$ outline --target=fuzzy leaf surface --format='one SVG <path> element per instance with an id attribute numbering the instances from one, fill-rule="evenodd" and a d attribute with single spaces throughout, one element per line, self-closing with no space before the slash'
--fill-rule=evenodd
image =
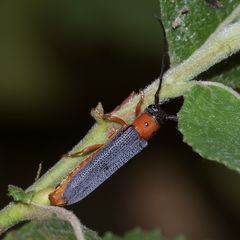
<path id="1" fill-rule="evenodd" d="M 204 43 L 207 39 L 217 28 L 232 12 L 239 4 L 239 0 L 230 1 L 226 0 L 218 1 L 221 3 L 221 7 L 217 8 L 212 6 L 205 1 L 193 0 L 175 0 L 171 1 L 167 0 L 160 0 L 161 15 L 166 31 L 169 50 L 170 64 L 175 65 L 180 63 L 187 58 Z M 240 88 L 240 78 L 238 77 L 240 74 L 240 55 L 238 54 L 230 58 L 229 58 L 227 62 L 217 64 L 217 66 L 212 68 L 200 78 L 209 81 L 215 81 L 223 83 L 235 88 Z M 176 20 L 179 21 L 179 26 L 174 29 L 173 25 Z M 181 10 L 186 8 L 187 12 L 181 14 Z"/>
<path id="2" fill-rule="evenodd" d="M 50 219 L 42 221 L 32 221 L 26 224 L 18 230 L 12 231 L 5 236 L 4 240 L 24 240 L 28 239 L 41 240 L 76 240 L 76 239 L 75 235 L 71 226 L 68 222 L 54 218 L 50 218 Z M 101 240 L 97 233 L 85 227 L 84 227 L 83 231 L 84 229 L 85 240 Z"/>
<path id="3" fill-rule="evenodd" d="M 186 143 L 192 146 L 193 150 L 199 153 L 203 157 L 210 160 L 214 160 L 225 165 L 230 168 L 235 170 L 240 171 L 240 96 L 231 89 L 219 84 L 214 85 L 200 84 L 193 87 L 190 92 L 187 93 L 185 97 L 183 106 L 178 115 L 179 119 L 179 129 L 182 133 Z"/>

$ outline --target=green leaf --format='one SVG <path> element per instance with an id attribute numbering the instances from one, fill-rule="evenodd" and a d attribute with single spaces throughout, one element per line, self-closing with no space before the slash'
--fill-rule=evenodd
<path id="1" fill-rule="evenodd" d="M 175 240 L 186 240 L 186 238 L 184 236 L 180 235 L 176 237 L 175 236 Z"/>
<path id="2" fill-rule="evenodd" d="M 169 48 L 170 62 L 174 65 L 180 63 L 184 60 L 188 58 L 193 52 L 201 46 L 210 35 L 212 33 L 213 33 L 218 26 L 239 4 L 239 0 L 235 0 L 231 1 L 227 0 L 221 0 L 222 8 L 213 8 L 203 0 L 202 1 L 196 0 L 175 0 L 171 1 L 167 0 L 160 0 L 160 4 L 162 20 L 166 29 L 168 44 L 169 42 Z M 172 25 L 173 21 L 179 16 L 182 21 L 179 27 L 173 29 Z M 183 14 L 178 13 L 184 7 L 188 8 L 188 12 Z"/>
<path id="3" fill-rule="evenodd" d="M 215 8 L 206 3 L 206 1 L 192 0 L 175 0 L 171 1 L 165 0 L 160 0 L 160 3 L 162 20 L 166 29 L 166 33 L 169 46 L 170 65 L 175 65 L 180 63 L 187 58 L 204 43 L 207 39 L 217 28 L 232 12 L 239 4 L 239 0 L 230 1 L 226 0 L 220 1 L 222 6 L 219 8 Z M 202 75 L 201 78 L 205 80 L 221 82 L 232 87 L 240 87 L 240 69 L 239 62 L 240 55 L 238 54 L 229 59 L 227 62 L 221 63 L 211 69 L 207 73 Z M 180 24 L 175 30 L 172 26 L 176 19 L 180 20 Z M 239 13 L 233 16 L 230 22 L 239 19 Z M 188 9 L 187 13 L 181 14 L 180 12 L 184 7 Z"/>
<path id="4" fill-rule="evenodd" d="M 41 221 L 31 221 L 30 223 L 26 224 L 18 230 L 14 231 L 12 231 L 3 239 L 6 240 L 24 240 L 28 239 L 41 240 L 49 240 L 47 239 L 56 240 L 63 240 L 65 239 L 70 240 L 74 240 L 76 239 L 74 234 L 72 228 L 67 222 L 53 218 L 48 220 L 40 222 Z"/>
<path id="5" fill-rule="evenodd" d="M 13 185 L 9 185 L 8 188 L 8 195 L 12 197 L 13 198 L 15 202 L 20 202 L 30 204 L 32 200 L 34 192 L 32 191 L 26 192 L 22 189 L 18 187 Z"/>
<path id="6" fill-rule="evenodd" d="M 160 233 L 159 230 L 148 231 L 144 231 L 138 228 L 127 233 L 123 238 L 125 240 L 162 240 L 164 239 Z"/>
<path id="7" fill-rule="evenodd" d="M 12 231 L 6 235 L 6 237 L 2 240 L 24 240 L 28 239 L 39 240 L 76 240 L 73 230 L 71 225 L 67 222 L 54 217 L 44 221 L 32 221 L 26 224 L 18 230 Z M 96 232 L 91 230 L 86 227 L 83 227 L 84 234 L 85 236 L 85 240 L 145 240 L 164 240 L 163 236 L 160 234 L 159 230 L 145 231 L 138 228 L 132 230 L 127 233 L 122 237 L 117 236 L 110 232 L 108 232 L 101 238 Z M 176 237 L 175 240 L 185 240 L 185 238 L 181 237 Z"/>
<path id="8" fill-rule="evenodd" d="M 120 237 L 116 235 L 111 232 L 109 232 L 105 233 L 105 235 L 103 236 L 103 240 L 122 240 L 122 238 L 120 238 Z"/>
<path id="9" fill-rule="evenodd" d="M 99 237 L 98 233 L 86 227 L 84 227 L 83 232 L 84 232 L 85 240 L 100 240 L 103 238 Z"/>
<path id="10" fill-rule="evenodd" d="M 58 219 L 53 217 L 47 220 L 41 221 L 30 221 L 32 222 L 26 224 L 18 230 L 14 231 L 12 231 L 6 235 L 6 237 L 2 240 L 24 240 L 28 239 L 39 240 L 76 240 L 75 235 L 71 226 L 68 222 L 61 220 Z M 85 240 L 101 240 L 97 233 L 85 227 L 84 226 L 84 230 Z"/>
<path id="11" fill-rule="evenodd" d="M 145 231 L 139 228 L 137 228 L 132 230 L 127 233 L 121 238 L 117 236 L 110 232 L 109 232 L 104 235 L 103 240 L 162 240 L 166 239 L 161 234 L 159 230 Z M 185 240 L 185 238 L 181 236 L 179 236 L 173 239 L 177 240 Z"/>
<path id="12" fill-rule="evenodd" d="M 237 93 L 221 84 L 212 84 L 208 83 L 208 84 L 195 85 L 191 90 L 191 91 L 186 94 L 183 106 L 178 115 L 179 117 L 179 130 L 183 133 L 184 141 L 193 147 L 194 151 L 198 152 L 202 157 L 220 162 L 230 168 L 240 171 L 240 97 Z"/>

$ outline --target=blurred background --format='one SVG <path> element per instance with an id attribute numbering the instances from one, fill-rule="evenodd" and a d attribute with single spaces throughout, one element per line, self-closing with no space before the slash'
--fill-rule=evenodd
<path id="1" fill-rule="evenodd" d="M 91 108 L 101 101 L 106 112 L 110 111 L 132 92 L 144 87 L 156 78 L 160 72 L 161 54 L 161 32 L 154 16 L 159 14 L 159 4 L 157 0 L 140 1 L 135 0 L 109 1 L 111 0 L 95 1 L 73 0 L 69 1 L 23 0 L 13 0 L 0 2 L 0 149 L 1 153 L 0 194 L 0 206 L 4 207 L 11 199 L 6 196 L 8 183 L 25 188 L 33 182 L 36 175 L 39 163 L 43 162 L 43 172 L 47 171 L 62 155 L 67 152 L 83 137 L 94 122 L 89 113 Z M 203 239 L 237 239 L 239 235 L 240 213 L 240 192 L 239 188 L 240 176 L 220 165 L 203 159 L 182 142 L 182 137 L 175 125 L 171 124 L 163 127 L 158 134 L 150 142 L 148 148 L 132 160 L 99 188 L 85 199 L 69 208 L 74 211 L 85 225 L 101 234 L 107 231 L 112 231 L 117 234 L 121 234 L 137 226 L 147 230 L 158 228 L 168 239 L 180 233 L 192 240 Z M 178 99 L 169 106 L 169 111 L 178 111 L 183 99 Z"/>

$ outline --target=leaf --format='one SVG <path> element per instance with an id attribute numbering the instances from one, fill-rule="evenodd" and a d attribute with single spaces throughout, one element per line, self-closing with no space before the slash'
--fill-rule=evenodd
<path id="1" fill-rule="evenodd" d="M 26 224 L 22 227 L 16 231 L 12 231 L 6 235 L 6 237 L 2 240 L 24 240 L 28 239 L 39 240 L 76 240 L 73 230 L 70 224 L 67 222 L 53 217 L 47 220 L 43 221 L 30 221 L 32 222 Z M 85 240 L 101 240 L 97 233 L 85 227 L 84 228 Z"/>
<path id="2" fill-rule="evenodd" d="M 144 231 L 138 228 L 135 229 L 127 233 L 123 238 L 125 240 L 162 240 L 164 239 L 158 230 L 146 231 Z"/>
<path id="3" fill-rule="evenodd" d="M 12 231 L 3 239 L 6 240 L 24 240 L 28 239 L 41 240 L 45 240 L 49 239 L 54 240 L 54 239 L 58 240 L 62 240 L 66 239 L 70 240 L 74 240 L 76 239 L 74 234 L 72 228 L 67 222 L 53 218 L 45 221 L 30 221 L 32 222 L 26 224 L 18 230 L 14 231 Z"/>
<path id="4" fill-rule="evenodd" d="M 240 97 L 237 93 L 221 84 L 209 84 L 196 85 L 186 94 L 183 106 L 178 115 L 179 117 L 179 130 L 183 133 L 184 141 L 193 147 L 194 151 L 198 152 L 201 156 L 210 160 L 214 160 L 223 164 L 232 169 L 240 171 Z"/>
<path id="5" fill-rule="evenodd" d="M 34 192 L 32 191 L 26 192 L 22 189 L 18 187 L 13 185 L 9 185 L 8 188 L 8 195 L 12 197 L 13 198 L 15 202 L 20 202 L 30 204 L 32 200 Z"/>
<path id="6" fill-rule="evenodd" d="M 116 235 L 111 232 L 107 232 L 107 234 L 106 232 L 102 239 L 105 240 L 122 240 L 122 238 Z"/>
<path id="7" fill-rule="evenodd" d="M 44 221 L 32 221 L 26 224 L 18 230 L 12 231 L 6 235 L 6 237 L 2 240 L 24 240 L 28 239 L 37 240 L 76 240 L 73 230 L 71 225 L 67 222 L 54 217 Z M 122 237 L 117 236 L 110 232 L 106 233 L 102 238 L 94 231 L 84 227 L 83 230 L 84 230 L 85 240 L 164 240 L 164 239 L 158 230 L 144 231 L 138 228 L 132 230 L 127 233 Z M 185 240 L 185 238 L 181 237 L 176 237 L 175 240 Z"/>
<path id="8" fill-rule="evenodd" d="M 85 240 L 100 240 L 103 238 L 99 237 L 98 233 L 86 227 L 84 227 L 83 232 L 84 230 Z"/>
<path id="9" fill-rule="evenodd" d="M 175 0 L 171 1 L 167 0 L 160 0 L 160 3 L 162 20 L 166 29 L 167 38 L 169 45 L 169 52 L 171 63 L 174 65 L 180 63 L 184 60 L 188 58 L 193 52 L 201 46 L 210 35 L 210 34 L 214 32 L 218 25 L 236 8 L 239 3 L 239 0 L 235 0 L 231 1 L 225 0 L 221 1 L 222 7 L 220 8 L 214 8 L 212 7 L 204 1 L 194 0 Z M 173 29 L 172 25 L 173 21 L 179 16 L 182 21 L 179 27 Z M 189 10 L 185 13 L 181 15 L 179 11 L 184 7 L 185 7 Z"/>
<path id="10" fill-rule="evenodd" d="M 220 1 L 221 7 L 215 8 L 208 4 L 203 0 L 202 1 L 196 0 L 175 0 L 171 1 L 165 0 L 160 0 L 160 3 L 162 20 L 166 29 L 166 33 L 169 46 L 170 65 L 175 65 L 180 63 L 187 58 L 204 43 L 207 39 L 216 29 L 231 13 L 239 4 L 239 0 L 230 1 L 226 0 Z M 240 75 L 239 54 L 232 57 L 225 63 L 221 63 L 210 70 L 207 74 L 203 74 L 201 79 L 206 79 L 204 80 L 221 82 L 233 87 L 240 87 L 240 79 L 238 76 Z M 176 20 L 180 21 L 179 26 L 174 29 L 172 26 Z M 188 11 L 182 14 L 181 12 L 185 7 Z"/>
<path id="11" fill-rule="evenodd" d="M 184 236 L 180 235 L 174 238 L 176 239 L 173 240 L 186 240 L 186 238 Z"/>
<path id="12" fill-rule="evenodd" d="M 127 233 L 121 238 L 117 236 L 110 232 L 106 233 L 103 238 L 103 240 L 162 240 L 166 239 L 161 234 L 159 230 L 145 231 L 139 228 L 137 228 L 132 230 Z M 184 240 L 186 239 L 182 236 L 179 236 L 173 239 L 177 240 Z"/>

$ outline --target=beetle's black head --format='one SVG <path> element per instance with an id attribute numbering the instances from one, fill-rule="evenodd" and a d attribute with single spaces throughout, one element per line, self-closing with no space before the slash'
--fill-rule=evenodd
<path id="1" fill-rule="evenodd" d="M 170 115 L 165 112 L 160 106 L 160 104 L 151 104 L 153 105 L 149 105 L 145 110 L 145 112 L 149 113 L 152 117 L 156 119 L 159 124 L 161 125 L 167 121 L 172 121 L 176 122 L 178 121 L 177 116 L 173 115 Z"/>
<path id="2" fill-rule="evenodd" d="M 157 121 L 160 125 L 164 123 L 167 119 L 167 115 L 168 116 L 165 111 L 161 109 L 159 105 L 153 104 L 147 107 L 145 111 L 153 116 Z"/>

